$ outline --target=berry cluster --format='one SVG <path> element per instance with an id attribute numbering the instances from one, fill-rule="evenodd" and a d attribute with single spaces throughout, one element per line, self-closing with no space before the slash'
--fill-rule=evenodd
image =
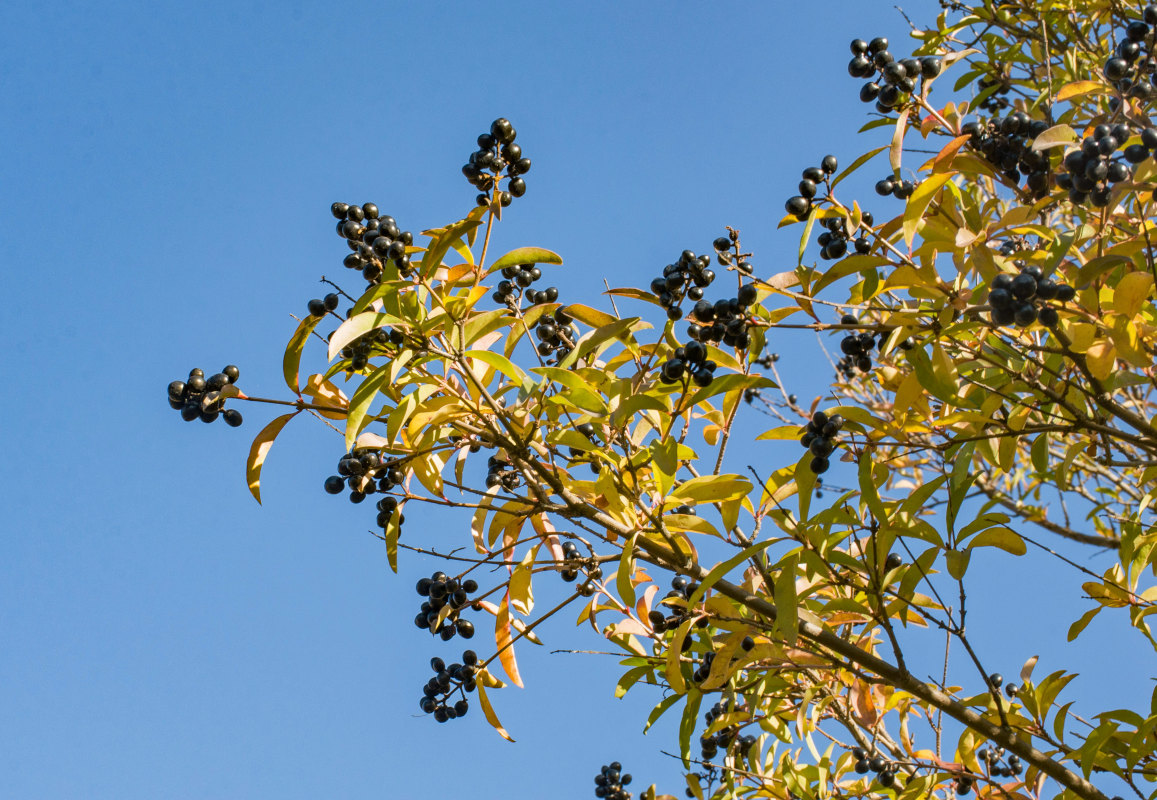
<path id="1" fill-rule="evenodd" d="M 844 418 L 837 414 L 829 418 L 823 411 L 817 411 L 812 416 L 800 440 L 801 445 L 809 449 L 813 457 L 810 463 L 811 470 L 817 475 L 826 472 L 830 467 L 829 457 L 833 452 L 838 443 L 838 435 L 844 424 Z"/>
<path id="2" fill-rule="evenodd" d="M 689 611 L 685 605 L 669 605 L 670 615 L 664 615 L 663 611 L 656 607 L 649 612 L 648 618 L 655 633 L 661 634 L 667 631 L 676 629 L 689 615 Z M 699 586 L 683 576 L 676 576 L 671 582 L 672 589 L 665 594 L 665 599 L 676 599 L 687 600 Z M 675 509 L 673 513 L 688 513 L 689 506 L 680 506 Z M 691 637 L 685 637 L 684 642 L 684 649 L 690 648 Z"/>
<path id="3" fill-rule="evenodd" d="M 477 137 L 478 150 L 470 154 L 469 162 L 461 168 L 468 181 L 481 192 L 476 199 L 478 206 L 488 206 L 490 202 L 490 191 L 497 188 L 502 179 L 501 173 L 505 169 L 508 182 L 505 190 L 498 190 L 499 203 L 503 208 L 511 204 L 513 197 L 521 197 L 526 191 L 525 181 L 521 176 L 528 172 L 531 166 L 531 159 L 522 156 L 521 146 L 515 143 L 516 131 L 508 119 L 500 117 L 491 124 L 489 133 L 483 133 Z"/>
<path id="4" fill-rule="evenodd" d="M 501 271 L 503 279 L 497 286 L 492 296 L 495 302 L 512 307 L 516 305 L 519 299 L 530 286 L 542 277 L 541 268 L 533 264 L 523 264 L 506 267 Z M 529 301 L 535 303 L 540 294 L 553 294 L 557 299 L 557 289 L 551 287 L 543 292 L 531 291 L 525 292 Z"/>
<path id="5" fill-rule="evenodd" d="M 891 787 L 895 781 L 896 765 L 878 755 L 869 756 L 862 747 L 854 747 L 851 752 L 855 760 L 854 769 L 856 773 L 861 774 L 874 773 L 878 782 L 885 787 Z"/>
<path id="6" fill-rule="evenodd" d="M 850 240 L 856 254 L 866 254 L 871 251 L 872 243 L 870 239 L 861 235 L 852 240 L 852 232 L 848 231 L 847 218 L 841 216 L 826 218 L 820 222 L 826 230 L 819 235 L 816 242 L 821 248 L 820 257 L 824 260 L 833 260 L 841 258 L 847 253 Z M 865 212 L 862 216 L 862 224 L 866 227 L 872 225 L 873 219 L 871 213 Z"/>
<path id="7" fill-rule="evenodd" d="M 672 357 L 661 365 L 658 377 L 662 383 L 670 384 L 689 379 L 697 386 L 702 387 L 709 386 L 713 380 L 716 363 L 708 359 L 706 346 L 698 341 L 691 341 L 685 346 L 676 347 L 672 353 Z"/>
<path id="8" fill-rule="evenodd" d="M 869 41 L 855 39 L 849 44 L 853 57 L 848 65 L 849 74 L 855 78 L 870 78 L 869 82 L 863 85 L 860 92 L 860 98 L 864 103 L 875 101 L 877 111 L 885 114 L 904 105 L 916 87 L 916 80 L 921 77 L 928 80 L 939 75 L 943 67 L 943 58 L 934 55 L 898 60 L 888 50 L 889 41 L 881 36 Z"/>
<path id="9" fill-rule="evenodd" d="M 330 494 L 340 494 L 348 486 L 350 490 L 349 498 L 352 503 L 360 503 L 369 495 L 378 491 L 386 492 L 401 484 L 406 479 L 401 463 L 389 458 L 383 451 L 370 448 L 357 448 L 351 453 L 342 456 L 337 465 L 338 475 L 333 475 L 327 478 L 324 485 L 325 491 Z"/>
<path id="10" fill-rule="evenodd" d="M 538 342 L 536 346 L 538 353 L 543 356 L 555 355 L 556 363 L 566 357 L 576 344 L 571 328 L 572 318 L 561 307 L 554 310 L 553 314 L 544 314 L 539 317 L 535 325 L 534 332 Z M 557 291 L 552 287 L 544 291 L 548 296 L 557 297 Z M 542 302 L 554 302 L 554 298 L 547 300 L 543 297 Z"/>
<path id="11" fill-rule="evenodd" d="M 691 340 L 701 342 L 722 342 L 739 350 L 745 350 L 749 344 L 747 308 L 757 301 L 758 293 L 754 284 L 745 284 L 740 286 L 735 298 L 717 300 L 714 304 L 704 299 L 697 302 L 691 313 L 694 322 L 688 326 L 686 333 Z"/>
<path id="12" fill-rule="evenodd" d="M 399 503 L 396 497 L 392 496 L 387 496 L 379 500 L 376 506 L 378 511 L 377 519 L 376 520 L 377 524 L 384 532 L 387 528 L 394 515 L 397 514 L 399 528 L 405 521 L 404 515 L 399 509 Z"/>
<path id="13" fill-rule="evenodd" d="M 507 490 L 512 490 L 521 484 L 522 478 L 521 474 L 515 470 L 510 462 L 499 456 L 490 456 L 487 463 L 488 471 L 485 484 L 488 488 L 500 485 Z"/>
<path id="14" fill-rule="evenodd" d="M 406 248 L 413 243 L 412 232 L 400 231 L 393 216 L 380 216 L 378 207 L 372 203 L 366 203 L 360 206 L 337 202 L 331 205 L 331 212 L 337 220 L 337 233 L 346 239 L 351 252 L 343 261 L 345 267 L 360 270 L 369 284 L 380 282 L 386 262 L 393 261 L 401 277 L 408 277 L 413 270 Z"/>
<path id="15" fill-rule="evenodd" d="M 465 715 L 469 709 L 469 704 L 465 694 L 476 690 L 476 672 L 478 657 L 473 650 L 465 650 L 462 655 L 462 663 L 453 663 L 448 667 L 440 657 L 433 657 L 430 662 L 435 676 L 428 681 L 423 690 L 420 706 L 424 713 L 433 714 L 436 721 L 441 723 Z M 462 697 L 451 705 L 450 698 L 456 693 L 460 693 Z"/>
<path id="16" fill-rule="evenodd" d="M 977 752 L 977 759 L 987 767 L 989 774 L 994 777 L 1011 777 L 1020 774 L 1023 769 L 1023 765 L 1019 757 L 1014 754 L 1009 754 L 1005 760 L 1004 756 L 1006 751 L 1004 747 L 997 747 L 991 750 L 985 748 Z"/>
<path id="17" fill-rule="evenodd" d="M 388 354 L 390 346 L 399 347 L 405 343 L 405 337 L 402 332 L 388 327 L 383 327 L 368 332 L 353 340 L 340 351 L 341 358 L 350 361 L 350 369 L 357 371 L 364 369 L 368 364 L 370 358 L 379 355 Z M 327 340 L 333 336 L 331 332 Z"/>
<path id="18" fill-rule="evenodd" d="M 703 298 L 703 288 L 710 285 L 716 276 L 710 265 L 710 256 L 705 254 L 697 256 L 694 252 L 685 249 L 675 264 L 669 264 L 664 267 L 662 276 L 653 279 L 650 284 L 650 290 L 657 298 L 661 307 L 666 309 L 668 318 L 673 321 L 681 320 L 685 313 L 679 304 L 684 297 L 695 302 Z"/>
<path id="19" fill-rule="evenodd" d="M 709 761 L 717 757 L 719 749 L 729 750 L 734 744 L 740 753 L 745 753 L 757 742 L 757 737 L 750 735 L 739 735 L 739 728 L 735 726 L 728 726 L 709 736 L 705 735 L 700 737 L 701 755 L 703 760 Z M 705 715 L 705 721 L 708 727 L 717 719 L 735 709 L 727 709 L 723 703 L 717 701 Z"/>
<path id="20" fill-rule="evenodd" d="M 824 156 L 819 167 L 810 167 L 805 169 L 802 174 L 802 178 L 798 186 L 799 195 L 789 198 L 785 205 L 786 212 L 800 220 L 806 219 L 811 210 L 812 200 L 816 195 L 819 183 L 827 181 L 838 169 L 838 162 L 835 156 L 831 154 Z"/>
<path id="21" fill-rule="evenodd" d="M 236 409 L 224 409 L 225 398 L 221 397 L 221 391 L 224 387 L 235 383 L 239 376 L 239 369 L 233 365 L 228 365 L 219 373 L 215 374 L 206 381 L 203 370 L 196 368 L 192 369 L 186 381 L 173 381 L 168 386 L 168 398 L 171 409 L 179 410 L 185 422 L 200 419 L 204 422 L 211 423 L 221 416 L 229 426 L 236 427 L 242 424 L 242 415 Z"/>
<path id="22" fill-rule="evenodd" d="M 1146 5 L 1142 13 L 1143 19 L 1131 21 L 1126 27 L 1125 38 L 1120 41 L 1112 57 L 1107 60 L 1103 68 L 1103 75 L 1122 95 L 1144 101 L 1154 97 L 1153 73 L 1157 71 L 1157 58 L 1154 53 L 1154 38 L 1152 26 L 1157 26 L 1157 5 Z"/>
<path id="23" fill-rule="evenodd" d="M 468 639 L 474 636 L 474 624 L 468 620 L 460 618 L 460 611 L 470 605 L 469 594 L 478 590 L 478 583 L 472 579 L 461 581 L 449 577 L 443 572 L 437 571 L 428 578 L 422 578 L 415 584 L 418 595 L 429 598 L 422 603 L 419 613 L 414 620 L 417 627 L 439 635 L 443 641 L 448 641 L 456 634 Z"/>
<path id="24" fill-rule="evenodd" d="M 1045 301 L 1054 300 L 1063 303 L 1075 298 L 1075 289 L 1069 285 L 1044 278 L 1040 267 L 1018 260 L 1013 263 L 1021 270 L 1015 277 L 1007 273 L 1000 273 L 992 280 L 988 297 L 992 323 L 1000 326 L 1014 324 L 1021 328 L 1026 328 L 1038 321 L 1047 327 L 1055 326 L 1059 319 L 1057 310 Z"/>
<path id="25" fill-rule="evenodd" d="M 309 315 L 312 317 L 323 317 L 331 311 L 335 311 L 342 298 L 331 292 L 323 298 L 319 299 L 316 297 L 309 301 Z"/>
<path id="26" fill-rule="evenodd" d="M 564 559 L 561 571 L 561 579 L 566 582 L 574 582 L 578 577 L 580 570 L 585 574 L 585 580 L 576 590 L 580 595 L 589 597 L 593 595 L 597 589 L 594 582 L 602 578 L 603 571 L 596 561 L 583 559 L 575 541 L 567 540 L 562 545 Z"/>
<path id="27" fill-rule="evenodd" d="M 1105 207 L 1111 203 L 1111 192 L 1113 184 L 1130 179 L 1133 175 L 1131 165 L 1139 164 L 1150 158 L 1157 145 L 1157 128 L 1146 128 L 1141 131 L 1141 142 L 1126 146 L 1118 156 L 1117 150 L 1132 134 L 1131 126 L 1121 123 L 1113 126 L 1102 124 L 1095 127 L 1091 135 L 1083 140 L 1079 148 L 1066 153 L 1063 162 L 1067 172 L 1057 176 L 1057 186 L 1068 191 L 1069 201 L 1079 206 L 1088 200 L 1094 207 Z"/>
<path id="28" fill-rule="evenodd" d="M 603 765 L 599 775 L 595 776 L 595 796 L 609 800 L 629 800 L 633 795 L 624 788 L 632 782 L 632 776 L 628 773 L 622 773 L 622 764 L 616 761 L 608 765 Z"/>
<path id="29" fill-rule="evenodd" d="M 1048 123 L 1042 120 L 1033 121 L 1024 111 L 1017 111 L 1002 118 L 994 117 L 987 121 L 970 121 L 962 126 L 961 133 L 970 136 L 969 146 L 980 154 L 1009 180 L 1018 184 L 1022 173 L 1027 179 L 1027 189 L 1037 200 L 1046 195 L 1049 189 L 1049 157 L 1047 153 L 1031 149 L 1036 137 L 1048 129 Z"/>
<path id="30" fill-rule="evenodd" d="M 766 369 L 769 369 L 775 363 L 779 361 L 779 353 L 768 353 L 754 360 L 754 364 Z"/>
<path id="31" fill-rule="evenodd" d="M 981 100 L 978 105 L 980 109 L 992 112 L 996 112 L 1009 106 L 1009 101 L 1002 96 L 1008 94 L 1011 88 L 1001 75 L 994 75 L 990 76 L 982 76 L 977 82 L 977 88 L 980 94 L 995 87 L 993 91 Z M 992 64 L 997 69 L 1003 69 L 999 62 Z"/>
<path id="32" fill-rule="evenodd" d="M 715 239 L 712 246 L 716 252 L 716 258 L 719 265 L 724 266 L 729 266 L 734 263 L 737 270 L 742 273 L 750 275 L 753 271 L 752 265 L 738 254 L 738 233 L 731 228 L 728 236 L 722 236 Z M 736 247 L 736 253 L 731 253 L 732 247 Z"/>
<path id="33" fill-rule="evenodd" d="M 857 333 L 847 333 L 840 342 L 840 348 L 843 355 L 837 365 L 837 370 L 846 379 L 850 379 L 855 376 L 855 369 L 865 373 L 871 370 L 872 366 L 871 354 L 876 345 L 875 335 L 866 331 Z M 846 315 L 841 318 L 841 325 L 857 325 L 858 321 L 854 316 Z"/>
<path id="34" fill-rule="evenodd" d="M 891 195 L 897 199 L 905 200 L 911 196 L 916 190 L 918 183 L 907 179 L 898 179 L 890 175 L 876 182 L 874 189 L 876 193 L 882 197 Z"/>

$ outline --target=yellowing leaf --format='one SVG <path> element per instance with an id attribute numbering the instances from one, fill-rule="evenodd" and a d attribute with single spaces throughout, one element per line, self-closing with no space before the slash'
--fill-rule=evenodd
<path id="1" fill-rule="evenodd" d="M 371 330 L 392 325 L 404 324 L 402 320 L 392 315 L 368 311 L 356 315 L 347 320 L 338 327 L 329 341 L 328 358 L 331 362 L 342 349 L 355 339 Z"/>
<path id="2" fill-rule="evenodd" d="M 256 500 L 260 503 L 260 476 L 263 464 L 274 440 L 289 420 L 293 418 L 298 412 L 294 412 L 275 418 L 262 429 L 252 443 L 246 466 L 246 475 L 249 488 Z"/>
<path id="3" fill-rule="evenodd" d="M 562 257 L 554 252 L 539 247 L 521 247 L 504 254 L 489 267 L 488 272 L 492 273 L 509 266 L 541 263 L 559 265 L 563 263 Z"/>
<path id="4" fill-rule="evenodd" d="M 1124 276 L 1116 285 L 1112 302 L 1114 310 L 1128 318 L 1134 317 L 1149 298 L 1153 288 L 1153 276 L 1146 272 L 1132 272 Z"/>
<path id="5" fill-rule="evenodd" d="M 1080 80 L 1069 83 L 1059 89 L 1055 96 L 1056 101 L 1060 102 L 1071 98 L 1105 89 L 1105 85 L 1099 81 L 1085 80 Z"/>
<path id="6" fill-rule="evenodd" d="M 513 645 L 512 628 L 510 621 L 510 594 L 508 591 L 499 606 L 496 616 L 495 639 L 500 661 L 512 683 L 522 689 L 523 685 L 515 658 Z"/>
<path id="7" fill-rule="evenodd" d="M 1032 149 L 1038 151 L 1060 146 L 1074 144 L 1079 140 L 1076 132 L 1068 124 L 1058 124 L 1041 133 L 1033 142 Z"/>
<path id="8" fill-rule="evenodd" d="M 306 386 L 300 390 L 303 395 L 313 400 L 316 404 L 341 409 L 348 409 L 349 400 L 339 388 L 319 374 L 313 374 L 307 380 Z M 333 411 L 317 411 L 324 417 L 331 419 L 343 419 L 346 415 L 346 411 L 341 410 Z"/>
<path id="9" fill-rule="evenodd" d="M 721 475 L 708 475 L 692 478 L 675 487 L 666 501 L 673 504 L 689 503 L 687 504 L 714 503 L 745 496 L 752 491 L 751 481 L 742 475 L 732 474 Z"/>
<path id="10" fill-rule="evenodd" d="M 905 108 L 900 114 L 896 122 L 892 141 L 889 151 L 889 159 L 890 165 L 894 173 L 898 174 L 902 163 L 902 153 L 903 141 L 906 130 L 907 122 L 911 108 Z"/>
<path id="11" fill-rule="evenodd" d="M 500 722 L 489 700 L 483 683 L 478 681 L 477 688 L 477 692 L 479 703 L 488 722 L 503 738 L 511 742 L 515 741 L 511 736 L 504 728 Z"/>
<path id="12" fill-rule="evenodd" d="M 1022 538 L 1009 528 L 1005 527 L 994 527 L 982 531 L 970 540 L 968 544 L 969 548 L 988 546 L 994 546 L 1018 556 L 1026 554 L 1026 546 Z"/>
<path id="13" fill-rule="evenodd" d="M 1116 348 L 1110 340 L 1099 340 L 1090 345 L 1085 354 L 1087 364 L 1090 371 L 1098 380 L 1106 380 L 1114 370 L 1116 362 Z"/>
<path id="14" fill-rule="evenodd" d="M 955 173 L 948 172 L 934 174 L 920 182 L 912 195 L 908 198 L 903 217 L 903 232 L 906 245 L 910 248 L 920 222 L 937 191 L 948 181 L 952 178 Z"/>
<path id="15" fill-rule="evenodd" d="M 285 351 L 283 358 L 283 374 L 287 385 L 292 392 L 299 393 L 299 368 L 301 356 L 305 343 L 315 328 L 324 318 L 311 315 L 301 320 Z"/>

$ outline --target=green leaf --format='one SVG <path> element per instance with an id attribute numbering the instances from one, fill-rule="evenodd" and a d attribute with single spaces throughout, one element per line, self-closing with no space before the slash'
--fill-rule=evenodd
<path id="1" fill-rule="evenodd" d="M 506 267 L 524 264 L 534 264 L 538 263 L 559 265 L 563 263 L 562 257 L 551 251 L 542 248 L 532 247 L 522 247 L 511 251 L 498 258 L 488 269 L 489 274 L 498 271 Z"/>
<path id="2" fill-rule="evenodd" d="M 1088 625 L 1100 612 L 1105 606 L 1098 605 L 1086 612 L 1075 622 L 1070 627 L 1067 634 L 1067 641 L 1074 641 Z"/>
<path id="3" fill-rule="evenodd" d="M 1001 526 L 987 529 L 978 534 L 970 540 L 968 545 L 969 549 L 987 546 L 995 546 L 1014 555 L 1020 556 L 1026 554 L 1026 546 L 1023 539 L 1008 527 Z"/>
<path id="4" fill-rule="evenodd" d="M 617 699 L 621 698 L 626 695 L 630 688 L 636 683 L 645 675 L 652 671 L 653 667 L 649 665 L 634 667 L 626 672 L 616 684 L 614 695 Z"/>
<path id="5" fill-rule="evenodd" d="M 759 375 L 727 374 L 716 378 L 707 386 L 700 388 L 687 402 L 685 407 L 690 408 L 716 395 L 729 392 L 735 390 L 751 388 L 778 388 L 775 382 L 763 376 Z"/>
<path id="6" fill-rule="evenodd" d="M 310 315 L 301 320 L 286 349 L 283 358 L 283 374 L 288 388 L 296 394 L 300 395 L 299 380 L 299 367 L 304 345 L 315 328 L 324 318 Z"/>
<path id="7" fill-rule="evenodd" d="M 948 550 L 945 554 L 948 572 L 955 580 L 961 580 L 965 574 L 970 560 L 971 550 Z"/>
<path id="8" fill-rule="evenodd" d="M 1040 134 L 1034 139 L 1031 148 L 1034 152 L 1061 146 L 1076 144 L 1080 140 L 1073 128 L 1066 124 L 1059 124 L 1053 126 Z"/>
<path id="9" fill-rule="evenodd" d="M 885 145 L 871 150 L 857 158 L 852 164 L 834 177 L 831 182 L 831 188 L 833 189 L 848 176 L 854 173 L 857 169 L 883 151 L 889 147 Z"/>
<path id="10" fill-rule="evenodd" d="M 526 378 L 526 374 L 510 360 L 498 353 L 482 350 L 470 350 L 463 353 L 464 358 L 479 360 L 487 364 L 513 380 L 517 385 L 521 385 Z"/>
<path id="11" fill-rule="evenodd" d="M 690 769 L 690 749 L 691 739 L 698 726 L 699 711 L 702 695 L 697 689 L 692 688 L 688 691 L 686 705 L 680 722 L 679 733 L 680 751 L 685 769 Z"/>
<path id="12" fill-rule="evenodd" d="M 275 418 L 260 431 L 252 443 L 246 466 L 246 476 L 249 489 L 259 504 L 261 503 L 260 492 L 260 475 L 265 460 L 273 442 L 289 420 L 299 413 L 295 411 Z"/>
<path id="13" fill-rule="evenodd" d="M 682 695 L 673 693 L 667 696 L 659 703 L 654 707 L 648 716 L 643 731 L 644 734 L 667 710 L 681 699 Z"/>
<path id="14" fill-rule="evenodd" d="M 640 531 L 634 531 L 624 546 L 620 558 L 616 578 L 616 586 L 622 603 L 629 608 L 635 604 L 636 597 L 633 583 L 631 578 L 634 571 L 635 555 L 635 543 Z"/>
<path id="15" fill-rule="evenodd" d="M 798 563 L 798 555 L 794 554 L 779 562 L 779 571 L 775 578 L 774 593 L 774 601 L 776 609 L 776 626 L 780 631 L 788 644 L 794 646 L 798 637 L 798 596 L 796 590 L 796 570 Z"/>
<path id="16" fill-rule="evenodd" d="M 391 371 L 391 364 L 387 364 L 375 369 L 371 375 L 363 380 L 351 399 L 345 429 L 345 444 L 347 451 L 351 450 L 362 428 L 371 403 L 388 379 Z"/>

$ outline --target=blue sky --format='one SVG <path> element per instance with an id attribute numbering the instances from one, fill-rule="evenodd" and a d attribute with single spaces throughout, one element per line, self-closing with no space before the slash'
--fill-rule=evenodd
<path id="1" fill-rule="evenodd" d="M 785 3 L 391 3 L 387 4 L 39 2 L 8 7 L 0 24 L 0 259 L 5 293 L 0 479 L 7 523 L 0 544 L 0 796 L 15 798 L 213 798 L 416 797 L 431 790 L 483 797 L 590 798 L 600 764 L 619 759 L 641 784 L 682 792 L 669 726 L 639 735 L 654 694 L 612 699 L 617 667 L 605 656 L 525 654 L 527 689 L 497 693 L 496 704 L 517 745 L 498 740 L 477 713 L 443 726 L 416 714 L 430 656 L 458 653 L 414 628 L 414 581 L 436 567 L 405 553 L 400 577 L 392 576 L 365 512 L 320 489 L 341 453 L 341 441 L 316 424 L 289 427 L 272 452 L 259 508 L 246 491 L 242 470 L 249 441 L 272 414 L 247 405 L 245 426 L 185 424 L 164 403 L 164 386 L 199 365 L 209 373 L 235 362 L 249 394 L 278 393 L 281 352 L 321 275 L 339 276 L 345 247 L 334 235 L 329 203 L 373 201 L 414 232 L 462 217 L 474 198 L 458 169 L 493 117 L 510 116 L 532 165 L 527 190 L 496 232 L 495 252 L 530 243 L 556 250 L 566 261 L 548 277 L 566 299 L 595 301 L 602 283 L 643 286 L 686 247 L 702 253 L 728 223 L 740 229 L 761 275 L 793 266 L 799 230 L 774 231 L 800 171 L 831 151 L 847 164 L 875 140 L 853 135 L 867 114 L 845 69 L 850 38 L 886 35 L 902 50 L 907 25 L 890 4 L 838 2 L 813 12 Z M 1046 562 L 1026 581 L 1002 561 L 975 594 L 974 620 L 994 623 L 981 640 L 1008 675 L 1035 651 L 1092 670 L 1096 659 L 1061 649 L 1066 627 L 1084 606 L 1073 602 L 1057 617 L 1052 585 L 1077 586 L 1077 578 Z M 1142 658 L 1119 660 L 1112 676 L 1073 684 L 1096 702 L 1136 702 L 1150 692 Z M 830 377 L 809 340 L 784 346 L 783 368 L 802 396 Z M 408 514 L 407 536 L 444 541 L 457 519 Z M 572 633 L 572 617 L 547 629 L 548 647 L 599 648 L 599 639 Z M 738 463 L 771 464 L 779 452 L 752 447 L 735 452 Z M 1092 644 L 1113 647 L 1122 629 L 1096 622 Z M 913 18 L 930 21 L 938 6 L 926 0 L 904 6 Z"/>

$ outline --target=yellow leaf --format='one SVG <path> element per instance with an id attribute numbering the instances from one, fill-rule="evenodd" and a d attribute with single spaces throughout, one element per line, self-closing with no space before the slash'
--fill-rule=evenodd
<path id="1" fill-rule="evenodd" d="M 480 705 L 489 724 L 505 739 L 511 742 L 515 741 L 504 728 L 497 717 L 489 701 L 483 684 L 479 683 L 476 687 Z"/>
<path id="2" fill-rule="evenodd" d="M 1055 96 L 1056 101 L 1060 102 L 1077 96 L 1094 92 L 1105 88 L 1104 84 L 1098 81 L 1086 80 L 1081 80 L 1067 84 L 1059 89 Z"/>
<path id="3" fill-rule="evenodd" d="M 1153 289 L 1153 278 L 1148 272 L 1133 272 L 1124 276 L 1115 287 L 1112 304 L 1114 310 L 1128 318 L 1132 318 L 1138 313 Z"/>
<path id="4" fill-rule="evenodd" d="M 510 621 L 510 595 L 508 591 L 498 609 L 496 616 L 495 639 L 500 661 L 512 683 L 522 689 L 523 685 L 514 655 L 512 632 Z"/>
<path id="5" fill-rule="evenodd" d="M 250 490 L 256 500 L 260 503 L 260 476 L 263 464 L 271 447 L 273 442 L 288 421 L 300 412 L 294 412 L 276 418 L 260 431 L 252 444 L 246 467 L 247 482 Z"/>
<path id="6" fill-rule="evenodd" d="M 1116 363 L 1116 348 L 1110 340 L 1100 340 L 1090 345 L 1085 354 L 1087 364 L 1091 373 L 1099 380 L 1106 380 L 1112 372 Z"/>
<path id="7" fill-rule="evenodd" d="M 903 225 L 903 231 L 906 244 L 910 249 L 918 226 L 936 193 L 955 173 L 937 173 L 921 181 L 908 201 L 904 212 Z"/>

